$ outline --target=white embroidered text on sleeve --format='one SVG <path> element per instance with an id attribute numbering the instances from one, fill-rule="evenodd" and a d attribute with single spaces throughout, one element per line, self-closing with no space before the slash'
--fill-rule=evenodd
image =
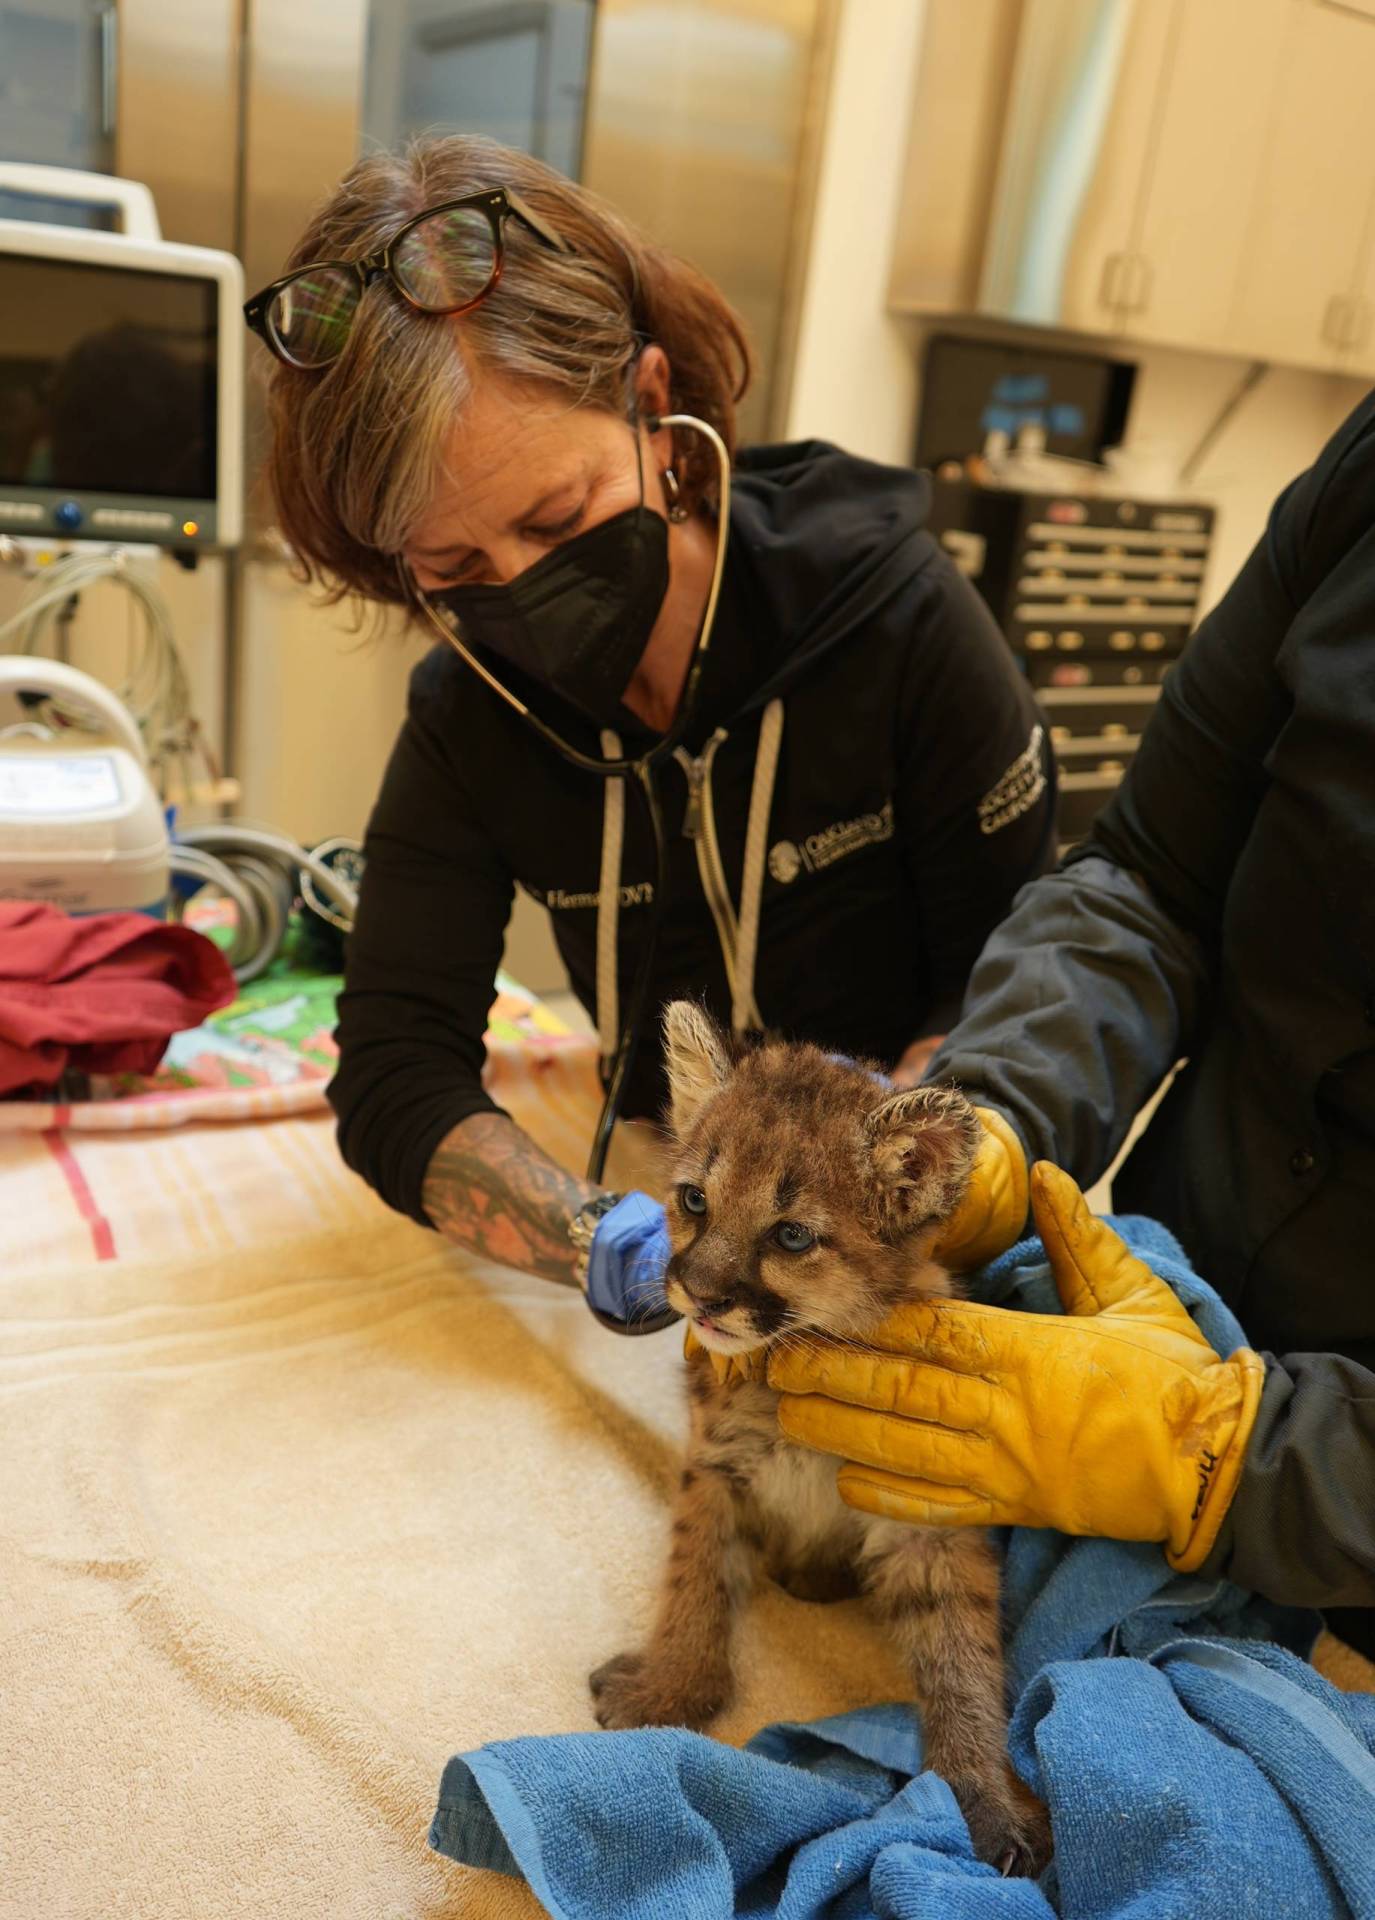
<path id="1" fill-rule="evenodd" d="M 1043 728 L 1038 724 L 1033 730 L 1026 748 L 978 803 L 977 809 L 981 834 L 990 835 L 1012 822 L 1034 806 L 1046 789 L 1046 778 L 1042 762 Z"/>

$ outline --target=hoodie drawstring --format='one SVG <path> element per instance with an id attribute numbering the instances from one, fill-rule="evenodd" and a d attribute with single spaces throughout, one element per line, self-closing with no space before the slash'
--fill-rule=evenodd
<path id="1" fill-rule="evenodd" d="M 742 876 L 740 914 L 733 985 L 732 1028 L 738 1032 L 751 1028 L 762 1029 L 764 1023 L 753 995 L 768 828 L 783 729 L 784 711 L 782 700 L 777 698 L 769 702 L 763 712 L 751 793 Z"/>
<path id="2" fill-rule="evenodd" d="M 625 803 L 625 781 L 623 776 L 605 779 L 604 810 L 596 940 L 596 998 L 598 1034 L 604 1072 L 609 1073 L 619 1046 L 618 964 L 617 950 Z M 603 759 L 614 760 L 623 757 L 621 739 L 615 731 L 604 728 L 600 737 Z"/>
<path id="3" fill-rule="evenodd" d="M 711 761 L 727 734 L 718 729 L 696 762 L 681 747 L 675 755 L 689 780 L 689 831 L 694 839 L 704 892 L 712 908 L 731 994 L 731 1025 L 736 1032 L 762 1029 L 764 1024 L 754 992 L 768 829 L 783 733 L 784 705 L 777 697 L 763 709 L 747 822 L 738 922 L 732 906 L 719 851 L 710 786 Z M 619 1047 L 618 934 L 626 781 L 620 776 L 606 779 L 596 940 L 596 999 L 598 1039 L 604 1070 L 609 1072 Z M 603 757 L 609 761 L 623 757 L 620 737 L 608 728 L 600 734 Z"/>
<path id="4" fill-rule="evenodd" d="M 753 993 L 767 834 L 783 726 L 783 702 L 776 698 L 766 706 L 761 722 L 748 816 L 739 921 L 732 903 L 720 853 L 711 794 L 711 774 L 716 752 L 728 737 L 725 729 L 716 729 L 696 761 L 681 747 L 675 754 L 690 785 L 684 831 L 694 840 L 703 889 L 714 919 L 731 994 L 731 1027 L 737 1032 L 762 1029 L 764 1023 Z"/>

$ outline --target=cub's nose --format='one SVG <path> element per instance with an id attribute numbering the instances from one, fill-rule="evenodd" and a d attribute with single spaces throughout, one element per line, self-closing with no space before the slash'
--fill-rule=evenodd
<path id="1" fill-rule="evenodd" d="M 703 1313 L 711 1317 L 717 1317 L 726 1313 L 736 1304 L 735 1298 L 732 1294 L 706 1291 L 683 1279 L 681 1283 L 694 1306 Z"/>
<path id="2" fill-rule="evenodd" d="M 709 1261 L 692 1256 L 693 1250 L 684 1255 L 683 1251 L 671 1258 L 667 1276 L 674 1280 L 687 1296 L 695 1312 L 714 1317 L 726 1313 L 738 1303 L 734 1276 L 726 1262 Z"/>

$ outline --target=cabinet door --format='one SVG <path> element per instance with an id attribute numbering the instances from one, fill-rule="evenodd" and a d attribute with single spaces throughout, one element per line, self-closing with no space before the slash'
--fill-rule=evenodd
<path id="1" fill-rule="evenodd" d="M 981 311 L 1025 322 L 1069 326 L 1092 332 L 1120 331 L 1133 300 L 1132 239 L 1137 226 L 1152 127 L 1157 121 L 1177 0 L 1028 0 L 1023 16 L 979 303 Z"/>
<path id="2" fill-rule="evenodd" d="M 1357 279 L 1350 298 L 1334 300 L 1327 316 L 1329 336 L 1336 337 L 1344 327 L 1345 338 L 1337 360 L 1339 371 L 1367 378 L 1375 377 L 1375 183 L 1372 183 L 1363 229 Z"/>
<path id="3" fill-rule="evenodd" d="M 1284 26 L 1274 110 L 1263 142 L 1250 215 L 1239 254 L 1240 266 L 1225 333 L 1232 350 L 1289 363 L 1325 367 L 1339 366 L 1359 332 L 1360 269 L 1368 244 L 1364 236 L 1375 177 L 1372 108 L 1375 104 L 1375 19 L 1316 0 L 1285 0 L 1288 16 Z"/>
<path id="4" fill-rule="evenodd" d="M 1283 50 L 1297 19 L 1295 0 L 1174 0 L 1166 80 L 1145 166 L 1140 224 L 1130 244 L 1139 263 L 1129 282 L 1128 331 L 1136 339 L 1236 351 L 1234 312 L 1239 282 L 1248 271 L 1248 239 L 1267 146 L 1286 81 Z"/>

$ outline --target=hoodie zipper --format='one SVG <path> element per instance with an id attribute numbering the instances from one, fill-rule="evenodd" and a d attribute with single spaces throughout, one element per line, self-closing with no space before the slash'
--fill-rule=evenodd
<path id="1" fill-rule="evenodd" d="M 701 882 L 714 922 L 732 996 L 735 989 L 737 925 L 723 871 L 715 827 L 710 783 L 712 763 L 718 749 L 728 736 L 726 730 L 718 728 L 707 741 L 701 755 L 695 758 L 680 746 L 673 756 L 683 768 L 689 787 L 682 832 L 694 843 Z"/>

